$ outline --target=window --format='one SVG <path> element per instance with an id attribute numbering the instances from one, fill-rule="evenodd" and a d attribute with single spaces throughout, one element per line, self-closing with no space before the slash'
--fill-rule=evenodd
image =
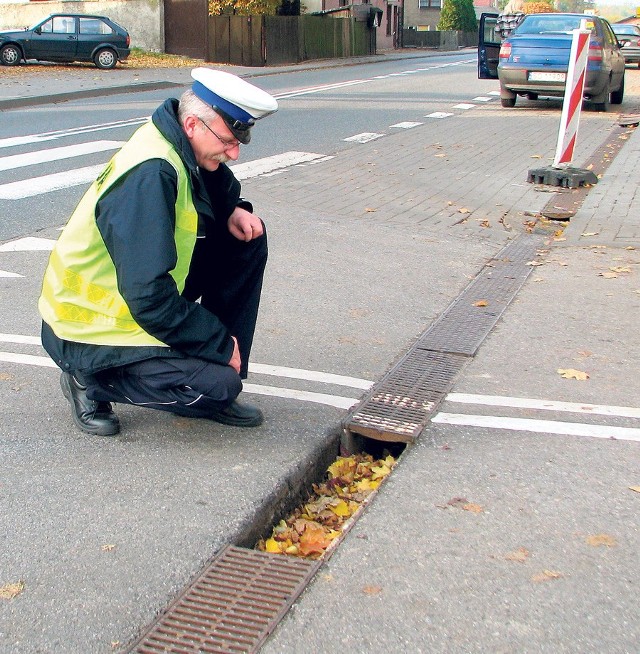
<path id="1" fill-rule="evenodd" d="M 80 28 L 79 30 L 81 34 L 89 34 L 96 35 L 113 34 L 114 30 L 102 20 L 87 18 L 80 18 Z"/>
<path id="2" fill-rule="evenodd" d="M 56 16 L 42 24 L 40 28 L 41 33 L 67 34 L 71 34 L 75 33 L 75 22 L 73 18 L 58 16 Z"/>
<path id="3" fill-rule="evenodd" d="M 418 0 L 418 9 L 433 8 L 440 8 L 443 0 Z"/>

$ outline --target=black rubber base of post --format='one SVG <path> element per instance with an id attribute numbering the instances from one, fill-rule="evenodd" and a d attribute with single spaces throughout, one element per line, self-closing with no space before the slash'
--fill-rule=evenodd
<path id="1" fill-rule="evenodd" d="M 549 166 L 535 169 L 528 170 L 528 177 L 527 181 L 536 184 L 544 184 L 569 188 L 577 188 L 581 186 L 592 185 L 597 184 L 598 180 L 597 176 L 590 170 L 569 167 L 561 168 L 554 168 Z"/>

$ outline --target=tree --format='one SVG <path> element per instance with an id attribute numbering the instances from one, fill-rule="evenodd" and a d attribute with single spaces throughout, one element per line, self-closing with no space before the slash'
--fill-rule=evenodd
<path id="1" fill-rule="evenodd" d="M 467 32 L 475 32 L 478 28 L 478 23 L 473 6 L 473 0 L 444 0 L 439 22 L 436 29 L 441 31 L 452 30 Z"/>
<path id="2" fill-rule="evenodd" d="M 225 14 L 238 15 L 275 15 L 277 10 L 281 3 L 281 0 L 208 0 L 209 15 L 221 15 Z"/>

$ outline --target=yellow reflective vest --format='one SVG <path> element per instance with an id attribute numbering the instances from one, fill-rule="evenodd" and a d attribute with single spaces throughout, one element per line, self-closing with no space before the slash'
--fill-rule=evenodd
<path id="1" fill-rule="evenodd" d="M 52 252 L 44 277 L 42 291 L 38 305 L 41 316 L 59 338 L 70 341 L 100 345 L 129 346 L 166 345 L 139 327 L 133 317 L 125 301 L 118 291 L 116 269 L 102 238 L 96 222 L 95 211 L 98 201 L 120 178 L 142 162 L 152 159 L 163 159 L 170 163 L 177 173 L 178 189 L 175 207 L 175 237 L 177 256 L 176 267 L 170 272 L 180 293 L 183 291 L 197 237 L 198 217 L 193 203 L 188 173 L 179 155 L 150 121 L 140 128 L 112 159 L 81 200 L 64 229 Z"/>

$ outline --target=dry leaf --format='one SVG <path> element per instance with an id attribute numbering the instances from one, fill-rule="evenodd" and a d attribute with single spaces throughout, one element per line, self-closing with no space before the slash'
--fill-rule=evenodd
<path id="1" fill-rule="evenodd" d="M 504 558 L 507 560 L 524 563 L 530 554 L 528 550 L 523 547 L 521 547 L 516 550 L 507 554 Z"/>
<path id="2" fill-rule="evenodd" d="M 549 570 L 545 570 L 541 573 L 534 575 L 531 579 L 532 581 L 537 583 L 560 578 L 563 576 L 561 573 L 554 571 Z"/>
<path id="3" fill-rule="evenodd" d="M 531 155 L 530 158 L 541 159 L 542 157 L 542 155 L 534 154 L 536 155 Z"/>
<path id="4" fill-rule="evenodd" d="M 383 589 L 379 586 L 372 585 L 368 585 L 363 587 L 362 592 L 369 595 L 376 595 L 381 593 Z"/>
<path id="5" fill-rule="evenodd" d="M 531 262 L 527 262 L 526 265 L 531 266 L 539 266 L 543 265 L 543 262 L 535 261 L 529 261 Z"/>
<path id="6" fill-rule="evenodd" d="M 463 207 L 459 209 L 458 212 L 464 214 L 470 213 L 470 211 L 468 208 L 464 207 Z"/>
<path id="7" fill-rule="evenodd" d="M 484 511 L 483 507 L 480 505 L 473 503 L 467 503 L 461 506 L 463 510 L 475 513 L 480 513 Z"/>
<path id="8" fill-rule="evenodd" d="M 113 551 L 116 547 L 116 545 L 114 544 L 106 544 L 101 547 L 102 551 Z"/>
<path id="9" fill-rule="evenodd" d="M 365 212 L 376 212 L 376 209 L 374 208 L 366 207 L 365 210 Z"/>
<path id="10" fill-rule="evenodd" d="M 589 379 L 589 374 L 585 372 L 574 369 L 558 369 L 557 371 L 563 378 L 568 379 L 585 380 Z"/>
<path id="11" fill-rule="evenodd" d="M 11 374 L 7 373 L 0 373 L 0 381 L 4 381 L 13 380 L 13 376 Z"/>
<path id="12" fill-rule="evenodd" d="M 486 219 L 479 222 L 479 225 L 484 228 L 488 228 L 491 226 L 489 220 L 486 220 Z"/>
<path id="13" fill-rule="evenodd" d="M 475 302 L 474 301 L 473 306 L 480 307 L 484 307 L 488 306 L 488 301 L 486 300 L 479 300 Z"/>
<path id="14" fill-rule="evenodd" d="M 13 583 L 6 584 L 0 587 L 0 599 L 12 599 L 23 592 L 25 585 L 21 579 L 20 581 Z"/>
<path id="15" fill-rule="evenodd" d="M 586 539 L 586 543 L 594 547 L 604 546 L 611 547 L 615 546 L 617 544 L 615 538 L 607 534 L 595 534 L 597 535 L 588 536 Z"/>
<path id="16" fill-rule="evenodd" d="M 614 272 L 602 272 L 598 275 L 601 276 L 607 279 L 613 279 L 618 278 L 618 274 Z"/>
<path id="17" fill-rule="evenodd" d="M 611 267 L 608 269 L 615 273 L 630 273 L 632 272 L 630 267 L 626 266 L 614 266 L 616 267 Z"/>
<path id="18" fill-rule="evenodd" d="M 640 493 L 640 486 L 630 486 L 629 489 L 636 492 Z"/>
<path id="19" fill-rule="evenodd" d="M 584 232 L 586 233 L 582 233 L 581 236 L 586 237 L 595 236 L 599 234 L 599 232 Z"/>

